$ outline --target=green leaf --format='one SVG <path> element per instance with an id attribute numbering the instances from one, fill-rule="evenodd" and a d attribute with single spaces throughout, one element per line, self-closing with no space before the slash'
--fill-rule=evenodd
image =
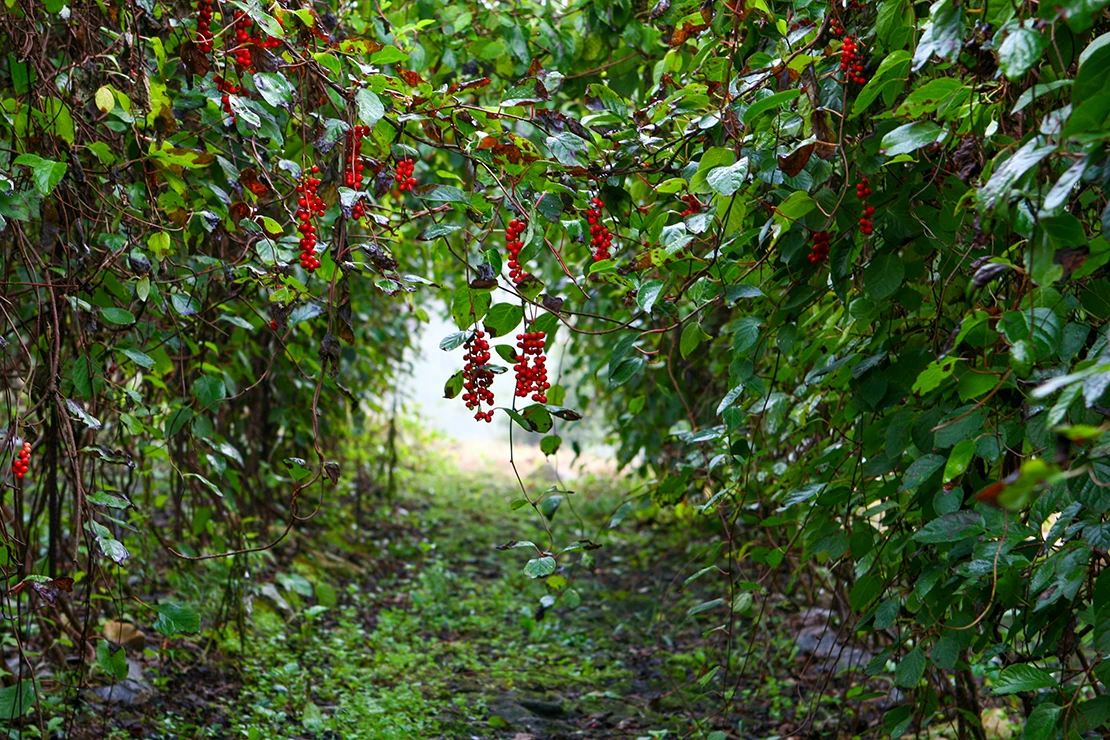
<path id="1" fill-rule="evenodd" d="M 685 359 L 703 342 L 712 338 L 711 336 L 704 331 L 699 323 L 693 322 L 688 322 L 684 328 L 680 340 L 680 352 L 683 359 Z"/>
<path id="2" fill-rule="evenodd" d="M 919 40 L 913 59 L 913 69 L 916 71 L 926 64 L 934 55 L 951 62 L 956 60 L 963 45 L 963 36 L 965 21 L 965 14 L 963 3 L 952 0 L 939 0 L 931 6 L 931 16 Z"/>
<path id="3" fill-rule="evenodd" d="M 689 189 L 691 193 L 707 193 L 711 192 L 707 179 L 708 173 L 715 168 L 731 166 L 736 160 L 735 153 L 730 149 L 722 147 L 711 147 L 704 152 L 699 161 L 697 170 L 690 180 Z"/>
<path id="4" fill-rule="evenodd" d="M 461 331 L 450 334 L 442 339 L 439 344 L 440 350 L 449 351 L 455 349 L 463 345 L 471 333 L 465 331 Z"/>
<path id="5" fill-rule="evenodd" d="M 747 178 L 749 169 L 749 163 L 747 158 L 743 158 L 729 166 L 714 168 L 707 173 L 706 180 L 710 188 L 719 195 L 727 197 L 733 195 L 744 183 Z"/>
<path id="6" fill-rule="evenodd" d="M 523 412 L 522 417 L 526 424 L 526 428 L 534 432 L 545 434 L 553 428 L 553 422 L 551 414 L 541 403 L 535 403 L 528 406 Z"/>
<path id="7" fill-rule="evenodd" d="M 968 405 L 957 409 L 946 416 L 935 433 L 934 442 L 935 446 L 943 449 L 951 447 L 961 441 L 965 440 L 980 429 L 984 420 L 984 414 L 983 409 Z"/>
<path id="8" fill-rule="evenodd" d="M 904 475 L 900 491 L 907 491 L 915 489 L 931 477 L 934 473 L 942 468 L 946 463 L 946 458 L 936 454 L 927 454 L 914 461 L 907 469 Z"/>
<path id="9" fill-rule="evenodd" d="M 524 574 L 534 579 L 547 576 L 554 572 L 556 568 L 556 562 L 553 557 L 547 556 L 542 557 L 529 560 L 524 569 Z"/>
<path id="10" fill-rule="evenodd" d="M 199 302 L 195 298 L 189 295 L 181 294 L 173 294 L 171 297 L 171 304 L 176 312 L 183 317 L 192 316 L 198 314 Z"/>
<path id="11" fill-rule="evenodd" d="M 628 116 L 628 108 L 624 101 L 610 88 L 606 85 L 601 83 L 595 83 L 588 86 L 587 91 L 587 95 L 598 99 L 606 109 L 620 118 L 625 120 Z"/>
<path id="12" fill-rule="evenodd" d="M 378 96 L 372 91 L 366 88 L 360 88 L 355 96 L 359 118 L 363 124 L 372 129 L 385 115 L 385 111 L 384 106 Z"/>
<path id="13" fill-rule="evenodd" d="M 491 299 L 490 293 L 473 290 L 468 285 L 463 285 L 456 290 L 452 303 L 452 315 L 458 327 L 464 331 L 483 319 L 490 307 Z"/>
<path id="14" fill-rule="evenodd" d="M 913 688 L 920 682 L 923 676 L 928 660 L 920 646 L 915 646 L 900 662 L 895 672 L 895 684 L 904 688 Z"/>
<path id="15" fill-rule="evenodd" d="M 897 50 L 884 58 L 879 67 L 857 96 L 852 109 L 851 118 L 859 117 L 881 95 L 891 98 L 901 92 L 908 78 L 911 57 L 907 51 Z M 901 3 L 905 0 L 887 0 L 888 3 Z"/>
<path id="16" fill-rule="evenodd" d="M 1083 33 L 1089 30 L 1094 24 L 1095 19 L 1102 10 L 1109 4 L 1110 0 L 1060 0 L 1060 4 L 1056 6 L 1062 13 L 1065 18 L 1070 29 L 1077 34 Z"/>
<path id="17" fill-rule="evenodd" d="M 123 509 L 128 508 L 131 504 L 127 500 L 101 491 L 98 491 L 87 496 L 87 499 L 90 503 L 111 508 Z"/>
<path id="18" fill-rule="evenodd" d="M 192 386 L 192 391 L 194 396 L 198 401 L 203 409 L 206 409 L 224 398 L 226 394 L 224 382 L 222 378 L 212 375 L 203 375 L 195 380 Z"/>
<path id="19" fill-rule="evenodd" d="M 760 99 L 748 107 L 745 111 L 742 117 L 743 123 L 748 127 L 760 115 L 765 112 L 774 109 L 791 102 L 799 97 L 803 91 L 799 88 L 775 93 Z"/>
<path id="20" fill-rule="evenodd" d="M 99 640 L 96 649 L 97 662 L 100 668 L 117 680 L 124 680 L 128 674 L 128 667 L 124 648 L 120 647 L 113 651 L 108 640 Z"/>
<path id="21" fill-rule="evenodd" d="M 36 687 L 34 681 L 30 679 L 26 679 L 0 690 L 0 717 L 10 720 L 23 716 L 35 708 L 36 701 Z"/>
<path id="22" fill-rule="evenodd" d="M 555 494 L 557 495 L 550 495 L 544 498 L 539 505 L 538 509 L 543 516 L 550 521 L 564 500 L 564 496 Z"/>
<path id="23" fill-rule="evenodd" d="M 93 535 L 100 549 L 101 553 L 116 563 L 122 565 L 129 559 L 130 555 L 124 545 L 112 536 L 112 532 L 96 521 L 91 520 L 86 523 L 86 527 Z"/>
<path id="24" fill-rule="evenodd" d="M 905 276 L 905 267 L 903 259 L 897 254 L 883 254 L 875 257 L 868 266 L 864 274 L 864 286 L 868 293 L 875 301 L 880 302 L 889 298 L 900 288 Z"/>
<path id="25" fill-rule="evenodd" d="M 456 224 L 443 223 L 441 224 L 431 224 L 423 229 L 416 238 L 419 241 L 430 241 L 440 237 L 445 236 L 460 230 L 462 227 Z"/>
<path id="26" fill-rule="evenodd" d="M 704 601 L 692 607 L 687 610 L 687 618 L 722 606 L 728 603 L 724 598 L 716 598 L 715 599 Z"/>
<path id="27" fill-rule="evenodd" d="M 886 134 L 883 139 L 881 145 L 882 152 L 888 156 L 893 156 L 909 153 L 940 140 L 944 137 L 945 131 L 932 121 L 917 121 L 900 126 Z"/>
<path id="28" fill-rule="evenodd" d="M 66 398 L 65 402 L 67 409 L 83 423 L 87 427 L 95 431 L 101 429 L 103 425 L 101 421 L 87 412 L 79 402 Z"/>
<path id="29" fill-rule="evenodd" d="M 610 370 L 609 377 L 609 383 L 611 387 L 616 387 L 621 385 L 629 380 L 645 366 L 646 362 L 642 357 L 635 356 L 625 358 L 618 362 L 614 368 Z"/>
<path id="30" fill-rule="evenodd" d="M 734 354 L 742 356 L 747 354 L 749 350 L 753 348 L 757 345 L 760 334 L 760 319 L 753 316 L 748 316 L 739 320 L 736 324 L 736 329 L 733 335 L 733 343 L 732 350 Z"/>
<path id="31" fill-rule="evenodd" d="M 554 454 L 559 450 L 562 440 L 561 436 L 555 435 L 550 435 L 541 439 L 540 445 L 541 451 L 544 455 L 549 456 Z"/>
<path id="32" fill-rule="evenodd" d="M 954 446 L 945 465 L 945 469 L 943 479 L 945 483 L 963 474 L 966 470 L 974 454 L 976 446 L 976 440 L 972 439 L 964 439 Z"/>
<path id="33" fill-rule="evenodd" d="M 1030 664 L 1014 664 L 1003 669 L 994 684 L 993 695 L 997 696 L 1052 688 L 1056 686 L 1058 682 L 1049 673 Z"/>
<path id="34" fill-rule="evenodd" d="M 1040 137 L 1034 137 L 1020 148 L 995 171 L 985 185 L 978 190 L 978 201 L 984 208 L 991 209 L 1002 199 L 1009 196 L 1012 188 L 1017 180 L 1046 157 L 1056 151 L 1057 145 L 1044 142 Z"/>
<path id="35" fill-rule="evenodd" d="M 119 351 L 132 361 L 141 366 L 148 369 L 154 367 L 155 361 L 150 357 L 144 353 L 138 350 L 126 348 L 119 349 Z"/>
<path id="36" fill-rule="evenodd" d="M 120 325 L 129 325 L 135 322 L 135 316 L 129 311 L 125 309 L 114 307 L 102 309 L 101 315 L 103 319 L 109 323 Z"/>
<path id="37" fill-rule="evenodd" d="M 962 510 L 945 514 L 929 522 L 913 535 L 913 539 L 924 544 L 940 544 L 956 542 L 983 533 L 984 529 L 982 515 L 975 511 Z"/>
<path id="38" fill-rule="evenodd" d="M 32 177 L 36 190 L 42 195 L 49 195 L 62 180 L 67 170 L 67 164 L 47 159 L 31 154 L 22 154 L 14 159 L 13 165 L 24 165 L 31 168 Z"/>
<path id="39" fill-rule="evenodd" d="M 666 283 L 661 280 L 650 280 L 641 285 L 637 293 L 637 302 L 641 310 L 650 314 L 655 303 L 665 287 Z"/>
<path id="40" fill-rule="evenodd" d="M 545 99 L 538 94 L 534 80 L 529 80 L 520 85 L 515 86 L 506 91 L 501 102 L 501 106 L 515 106 L 524 103 L 530 103 L 541 102 Z"/>
<path id="41" fill-rule="evenodd" d="M 1010 112 L 1012 114 L 1018 113 L 1038 98 L 1062 87 L 1072 85 L 1074 81 L 1071 79 L 1065 79 L 1061 80 L 1057 80 L 1047 83 L 1036 83 L 1022 93 L 1018 98 Z"/>
<path id="42" fill-rule="evenodd" d="M 282 74 L 257 72 L 252 78 L 256 89 L 263 99 L 271 106 L 276 108 L 288 105 L 293 102 L 293 95 L 295 88 Z"/>
<path id="43" fill-rule="evenodd" d="M 1009 363 L 1016 376 L 1021 379 L 1029 378 L 1036 360 L 1036 354 L 1034 349 L 1032 343 L 1024 339 L 1019 339 L 1012 344 L 1009 353 Z"/>
<path id="44" fill-rule="evenodd" d="M 371 57 L 371 63 L 378 65 L 394 64 L 408 60 L 408 53 L 394 46 L 389 45 L 374 53 Z"/>
<path id="45" fill-rule="evenodd" d="M 483 323 L 485 327 L 489 332 L 491 337 L 498 337 L 507 335 L 520 324 L 523 318 L 523 309 L 520 305 L 511 303 L 498 303 L 491 307 Z"/>
<path id="46" fill-rule="evenodd" d="M 421 195 L 423 199 L 434 202 L 447 202 L 470 203 L 470 197 L 460 189 L 452 186 L 442 185 L 437 185 L 430 191 Z"/>
<path id="47" fill-rule="evenodd" d="M 110 87 L 106 86 L 102 86 L 95 92 L 94 100 L 97 107 L 102 113 L 108 113 L 115 108 L 115 97 Z"/>
<path id="48" fill-rule="evenodd" d="M 876 34 L 878 39 L 887 49 L 902 50 L 912 39 L 915 16 L 911 3 L 907 0 L 885 0 L 880 6 L 877 14 L 876 25 Z M 908 69 L 909 54 L 904 52 Z M 889 58 L 889 54 L 883 61 Z"/>
<path id="49" fill-rule="evenodd" d="M 999 332 L 1013 345 L 1024 339 L 1031 342 L 1038 360 L 1046 360 L 1054 356 L 1059 348 L 1062 337 L 1062 326 L 1059 318 L 1051 308 L 1039 307 L 1022 311 L 1010 311 L 1001 315 L 998 324 Z"/>
<path id="50" fill-rule="evenodd" d="M 1023 740 L 1053 740 L 1057 737 L 1056 729 L 1059 716 L 1061 712 L 1061 707 L 1051 702 L 1045 702 L 1036 706 L 1030 714 L 1024 728 Z"/>
<path id="51" fill-rule="evenodd" d="M 153 626 L 156 631 L 169 637 L 181 634 L 194 634 L 200 632 L 200 615 L 191 608 L 167 602 L 155 606 L 158 616 Z"/>
<path id="52" fill-rule="evenodd" d="M 949 77 L 942 77 L 927 82 L 910 93 L 906 98 L 895 110 L 895 116 L 906 118 L 918 118 L 923 115 L 932 113 L 942 106 L 950 107 L 967 96 L 970 89 L 958 79 Z"/>
<path id="53" fill-rule="evenodd" d="M 874 601 L 880 597 L 883 591 L 883 583 L 881 578 L 870 573 L 858 579 L 851 589 L 849 596 L 849 604 L 852 610 L 858 612 L 862 611 Z"/>
<path id="54" fill-rule="evenodd" d="M 1048 41 L 1038 32 L 1029 28 L 1018 28 L 1007 35 L 998 48 L 999 65 L 1006 77 L 1016 79 L 1023 76 L 1040 60 Z"/>
<path id="55" fill-rule="evenodd" d="M 585 150 L 585 144 L 582 139 L 572 134 L 566 133 L 561 133 L 545 138 L 545 144 L 552 153 L 556 161 L 567 166 L 575 166 L 581 164 L 579 160 L 578 155 Z"/>

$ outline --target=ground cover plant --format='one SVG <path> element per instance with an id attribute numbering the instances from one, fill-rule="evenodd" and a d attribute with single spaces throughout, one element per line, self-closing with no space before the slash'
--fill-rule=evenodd
<path id="1" fill-rule="evenodd" d="M 277 619 L 300 631 L 288 635 L 290 655 L 354 650 L 362 612 L 432 630 L 433 609 L 382 611 L 355 597 L 341 602 L 321 563 L 289 571 L 288 551 L 302 538 L 338 536 L 328 523 L 380 510 L 376 501 L 398 491 L 398 471 L 427 469 L 426 448 L 406 440 L 398 380 L 423 325 L 438 311 L 449 314 L 458 331 L 441 338 L 455 373 L 427 393 L 448 396 L 484 425 L 503 425 L 509 502 L 491 493 L 488 507 L 520 531 L 497 544 L 521 591 L 489 589 L 493 605 L 545 597 L 531 608 L 573 615 L 590 582 L 632 594 L 616 576 L 603 579 L 599 558 L 610 534 L 638 515 L 686 527 L 678 591 L 698 598 L 668 669 L 679 705 L 649 706 L 660 724 L 644 731 L 720 738 L 777 735 L 986 737 L 1013 721 L 1029 739 L 1096 735 L 1110 719 L 1110 17 L 1105 0 L 1060 3 L 776 0 L 312 3 L 8 0 L 0 12 L 0 363 L 5 648 L 0 714 L 13 738 L 71 735 L 89 705 L 147 691 L 137 657 L 203 661 L 213 649 L 237 659 L 245 674 L 226 683 L 255 691 L 252 676 L 288 669 L 280 682 L 293 698 L 261 697 L 243 729 L 264 734 L 296 712 L 304 732 L 318 736 L 351 731 L 340 717 L 369 711 L 355 688 L 313 698 L 302 660 L 282 657 L 274 639 L 250 648 L 249 632 Z M 521 470 L 522 445 L 564 462 L 581 451 L 574 427 L 585 417 L 608 433 L 625 498 L 599 527 L 565 526 L 590 493 Z M 381 706 L 407 706 L 408 736 L 447 731 L 437 719 L 451 692 L 435 681 L 429 690 L 378 696 Z M 413 599 L 437 591 L 436 577 L 474 579 L 449 557 L 387 583 L 412 585 Z M 265 618 L 253 597 L 298 594 L 300 603 Z M 633 581 L 651 568 L 646 543 L 636 568 L 612 571 Z M 563 658 L 592 661 L 584 644 L 559 645 Z M 369 540 L 360 544 L 385 565 L 398 554 Z M 337 642 L 328 648 L 313 640 L 326 619 Z M 467 729 L 482 709 L 455 705 Z M 624 680 L 598 666 L 590 681 Z M 146 624 L 150 635 L 124 634 L 124 625 Z"/>

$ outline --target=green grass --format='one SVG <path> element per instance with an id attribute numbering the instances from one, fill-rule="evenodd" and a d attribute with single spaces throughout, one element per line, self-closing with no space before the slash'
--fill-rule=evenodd
<path id="1" fill-rule="evenodd" d="M 393 561 L 397 570 L 383 579 L 337 577 L 309 555 L 299 557 L 272 579 L 289 612 L 256 593 L 245 644 L 232 626 L 215 633 L 222 651 L 235 659 L 242 685 L 237 697 L 228 697 L 229 726 L 202 728 L 169 713 L 158 719 L 156 732 L 168 737 L 301 737 L 373 739 L 491 736 L 504 725 L 490 715 L 490 703 L 506 692 L 573 697 L 578 713 L 600 709 L 602 701 L 628 692 L 630 672 L 618 656 L 624 647 L 616 643 L 626 612 L 595 601 L 605 596 L 592 585 L 576 587 L 575 573 L 594 564 L 593 554 L 579 549 L 560 558 L 563 569 L 547 581 L 527 578 L 521 570 L 535 549 L 496 550 L 495 543 L 530 538 L 546 548 L 547 536 L 532 508 L 509 509 L 515 493 L 503 486 L 451 475 L 423 480 L 397 507 L 382 507 L 392 526 L 386 539 L 369 527 L 374 546 L 365 548 L 346 511 L 333 512 L 324 541 L 341 542 L 352 559 L 368 548 Z M 575 502 L 582 521 L 565 504 L 553 519 L 557 548 L 596 534 L 620 502 L 620 491 L 606 490 Z M 546 597 L 557 599 L 540 619 L 537 611 Z M 599 605 L 608 617 L 596 619 Z M 565 608 L 581 600 L 577 611 Z M 589 520 L 593 531 L 580 529 Z"/>

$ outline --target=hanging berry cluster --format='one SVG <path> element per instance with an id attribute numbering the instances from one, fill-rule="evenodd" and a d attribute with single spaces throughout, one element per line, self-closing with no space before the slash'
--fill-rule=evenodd
<path id="1" fill-rule="evenodd" d="M 214 78 L 218 89 L 222 94 L 221 99 L 221 106 L 226 115 L 234 122 L 236 117 L 233 112 L 230 100 L 231 95 L 239 94 L 243 92 L 243 88 L 218 75 Z"/>
<path id="2" fill-rule="evenodd" d="M 13 461 L 13 473 L 17 479 L 23 479 L 29 469 L 29 462 L 32 445 L 28 442 L 24 442 L 21 450 L 16 460 Z"/>
<path id="3" fill-rule="evenodd" d="M 361 160 L 361 149 L 362 139 L 368 131 L 368 127 L 357 125 L 350 128 L 347 133 L 347 155 L 345 179 L 346 185 L 351 188 L 358 189 L 362 182 L 364 166 Z"/>
<path id="4" fill-rule="evenodd" d="M 275 48 L 281 45 L 281 40 L 267 36 L 263 38 L 259 33 L 252 34 L 253 21 L 243 12 L 237 12 L 235 16 L 235 36 L 236 46 L 234 52 L 234 57 L 238 66 L 246 72 L 256 72 L 250 49 L 250 43 L 264 48 Z"/>
<path id="5" fill-rule="evenodd" d="M 347 158 L 345 164 L 345 182 L 347 187 L 357 190 L 361 187 L 364 167 L 361 156 L 362 139 L 370 130 L 365 126 L 357 125 L 350 128 L 347 133 Z M 357 220 L 362 218 L 365 214 L 365 206 L 361 198 L 353 205 L 351 216 Z"/>
<path id="6" fill-rule="evenodd" d="M 682 195 L 681 199 L 686 203 L 687 207 L 681 214 L 683 218 L 700 213 L 701 205 L 697 198 L 692 194 Z"/>
<path id="7" fill-rule="evenodd" d="M 322 216 L 326 210 L 325 202 L 317 195 L 317 189 L 321 181 L 318 177 L 307 176 L 297 185 L 298 201 L 298 208 L 296 214 L 299 224 L 297 228 L 301 234 L 300 245 L 301 250 L 300 259 L 300 264 L 307 272 L 312 273 L 322 264 L 316 256 L 316 249 L 317 239 L 315 227 L 312 222 L 313 216 Z M 319 171 L 319 167 L 315 165 L 311 169 L 311 173 L 316 175 Z"/>
<path id="8" fill-rule="evenodd" d="M 519 284 L 530 275 L 522 269 L 519 260 L 519 255 L 523 245 L 521 237 L 527 227 L 527 222 L 522 219 L 514 219 L 509 222 L 506 232 L 506 248 L 508 255 L 509 274 L 514 284 Z"/>
<path id="9" fill-rule="evenodd" d="M 516 383 L 515 395 L 520 398 L 526 398 L 530 394 L 533 401 L 540 403 L 547 403 L 546 391 L 551 387 L 547 380 L 546 359 L 544 354 L 545 334 L 542 330 L 517 334 L 517 360 L 515 365 Z"/>
<path id="10" fill-rule="evenodd" d="M 816 264 L 824 261 L 828 258 L 830 243 L 830 234 L 826 231 L 820 231 L 813 234 L 813 242 L 810 253 L 807 257 L 811 263 Z"/>
<path id="11" fill-rule="evenodd" d="M 829 29 L 831 33 L 835 36 L 841 36 L 844 32 L 843 26 L 841 24 L 838 18 L 834 17 L 829 20 Z"/>
<path id="12" fill-rule="evenodd" d="M 612 244 L 612 234 L 608 227 L 601 222 L 603 202 L 600 198 L 594 197 L 591 201 L 591 206 L 587 211 L 587 222 L 590 228 L 591 244 L 595 251 L 593 256 L 594 262 L 605 260 L 611 257 L 609 249 Z"/>
<path id="13" fill-rule="evenodd" d="M 411 191 L 417 183 L 417 179 L 413 176 L 415 165 L 413 160 L 408 157 L 397 162 L 396 169 L 395 179 L 398 191 L 402 192 Z"/>
<path id="14" fill-rule="evenodd" d="M 464 357 L 463 382 L 464 392 L 462 397 L 468 409 L 476 411 L 475 420 L 491 422 L 493 417 L 493 410 L 481 411 L 483 401 L 491 407 L 494 403 L 494 394 L 490 388 L 494 378 L 493 372 L 487 367 L 491 357 L 489 344 L 480 328 L 465 344 L 466 352 Z"/>
<path id="15" fill-rule="evenodd" d="M 211 31 L 211 24 L 213 13 L 213 7 L 212 0 L 197 0 L 197 38 L 196 45 L 197 49 L 206 54 L 211 53 L 213 49 L 213 35 Z"/>
<path id="16" fill-rule="evenodd" d="M 863 177 L 856 186 L 856 193 L 862 204 L 863 208 L 862 214 L 859 220 L 859 229 L 862 234 L 866 236 L 871 234 L 873 230 L 873 224 L 872 217 L 875 211 L 874 207 L 869 206 L 867 199 L 871 195 L 872 191 L 869 185 L 869 181 L 867 177 Z"/>
<path id="17" fill-rule="evenodd" d="M 849 35 L 844 38 L 841 53 L 840 70 L 845 73 L 846 81 L 865 85 L 867 81 L 863 74 L 863 59 L 861 47 L 853 36 Z"/>

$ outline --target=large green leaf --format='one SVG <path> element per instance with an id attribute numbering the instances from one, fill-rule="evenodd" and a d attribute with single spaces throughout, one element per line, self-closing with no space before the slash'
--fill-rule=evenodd
<path id="1" fill-rule="evenodd" d="M 1057 685 L 1057 681 L 1048 672 L 1029 664 L 1016 664 L 1004 668 L 998 678 L 994 683 L 993 695 L 1002 695 L 1034 691 L 1041 689 L 1051 688 Z"/>

